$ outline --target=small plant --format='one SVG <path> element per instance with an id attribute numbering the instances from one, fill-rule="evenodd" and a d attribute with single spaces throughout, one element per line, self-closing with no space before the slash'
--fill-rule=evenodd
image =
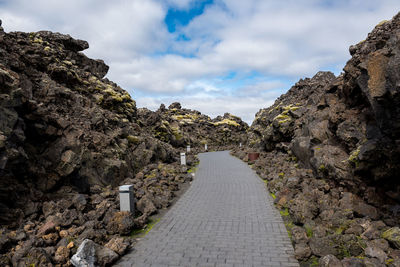
<path id="1" fill-rule="evenodd" d="M 394 262 L 394 259 L 387 259 L 385 262 L 386 265 L 389 265 Z"/>
<path id="2" fill-rule="evenodd" d="M 313 256 L 310 261 L 310 267 L 315 267 L 319 266 L 318 258 L 314 256 Z"/>
<path id="3" fill-rule="evenodd" d="M 198 168 L 194 167 L 190 169 L 186 172 L 189 173 L 194 173 L 198 170 L 196 169 Z"/>
<path id="4" fill-rule="evenodd" d="M 340 253 L 343 257 L 343 258 L 347 257 L 351 257 L 351 254 L 347 247 L 344 245 L 340 245 Z"/>
<path id="5" fill-rule="evenodd" d="M 156 220 L 149 219 L 149 221 L 147 225 L 144 228 L 140 229 L 135 229 L 132 231 L 130 236 L 133 237 L 142 237 L 149 233 L 152 228 L 160 221 L 160 219 L 156 219 Z"/>
<path id="6" fill-rule="evenodd" d="M 307 237 L 311 238 L 313 236 L 313 232 L 311 227 L 309 226 L 304 226 L 304 227 L 306 231 Z"/>
<path id="7" fill-rule="evenodd" d="M 288 208 L 284 208 L 286 209 L 280 211 L 281 216 L 289 216 L 289 213 Z"/>
<path id="8" fill-rule="evenodd" d="M 348 162 L 353 165 L 353 166 L 357 168 L 359 164 L 359 160 L 358 157 L 360 153 L 360 147 L 359 147 L 351 153 L 348 159 Z"/>

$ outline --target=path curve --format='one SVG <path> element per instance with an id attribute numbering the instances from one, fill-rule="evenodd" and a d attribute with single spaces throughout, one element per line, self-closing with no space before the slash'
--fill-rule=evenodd
<path id="1" fill-rule="evenodd" d="M 125 256 L 116 266 L 202 266 L 299 266 L 293 255 L 293 249 L 283 222 L 278 211 L 274 208 L 272 199 L 266 191 L 264 183 L 245 163 L 229 155 L 228 151 L 199 154 L 200 163 L 193 183 L 187 191 L 143 240 L 139 241 L 134 250 Z"/>

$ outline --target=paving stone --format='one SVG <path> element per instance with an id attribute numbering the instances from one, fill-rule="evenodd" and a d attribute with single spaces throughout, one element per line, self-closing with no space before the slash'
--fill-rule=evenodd
<path id="1" fill-rule="evenodd" d="M 280 215 L 273 205 L 273 200 L 266 191 L 264 183 L 245 163 L 231 156 L 226 151 L 199 154 L 200 162 L 194 181 L 188 190 L 146 236 L 136 244 L 135 250 L 124 256 L 115 266 L 162 266 L 166 267 L 175 266 L 300 266 L 294 258 L 293 248 Z"/>

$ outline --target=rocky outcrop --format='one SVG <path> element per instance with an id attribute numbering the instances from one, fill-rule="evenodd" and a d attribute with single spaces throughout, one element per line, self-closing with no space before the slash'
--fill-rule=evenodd
<path id="1" fill-rule="evenodd" d="M 245 143 L 247 139 L 247 133 L 248 125 L 239 118 L 226 112 L 223 116 L 219 116 L 213 119 L 206 115 L 200 113 L 200 112 L 182 108 L 179 103 L 172 103 L 167 109 L 163 104 L 155 113 L 145 108 L 138 109 L 138 123 L 145 128 L 161 141 L 166 142 L 177 148 L 185 147 L 189 145 L 196 150 L 202 150 L 206 143 L 209 149 L 216 150 L 220 150 L 238 146 L 241 143 Z"/>
<path id="2" fill-rule="evenodd" d="M 0 26 L 0 215 L 0 266 L 51 266 L 55 264 L 71 266 L 70 257 L 76 253 L 79 246 L 86 240 L 95 247 L 96 264 L 104 266 L 114 261 L 132 245 L 134 238 L 121 239 L 121 236 L 130 236 L 133 230 L 146 226 L 148 217 L 171 205 L 175 195 L 183 183 L 191 181 L 192 176 L 186 171 L 197 162 L 193 154 L 188 155 L 188 167 L 182 167 L 178 161 L 179 151 L 144 128 L 138 117 L 135 103 L 126 91 L 104 77 L 109 69 L 103 61 L 90 59 L 80 52 L 88 47 L 88 43 L 62 34 L 43 31 L 35 33 L 12 32 L 6 34 Z M 120 212 L 118 190 L 119 184 L 133 184 L 138 205 L 134 218 L 129 212 Z"/>
<path id="3" fill-rule="evenodd" d="M 64 185 L 75 185 L 81 192 L 88 192 L 92 185 L 116 185 L 126 178 L 133 177 L 143 167 L 158 160 L 166 162 L 173 162 L 176 153 L 172 147 L 143 132 L 137 123 L 136 106 L 129 94 L 115 84 L 103 78 L 109 68 L 102 61 L 89 59 L 79 51 L 89 47 L 85 41 L 75 40 L 69 36 L 50 32 L 26 33 L 17 32 L 8 34 L 1 32 L 0 52 L 2 56 L 0 60 L 1 105 L 0 120 L 0 171 L 2 176 L 0 190 L 1 214 L 8 214 L 0 219 L 3 222 L 17 221 L 14 215 L 22 215 L 21 211 L 11 213 L 6 207 L 22 206 L 24 199 L 20 200 L 20 196 L 31 195 L 33 199 L 41 198 L 35 190 L 42 192 L 52 191 Z"/>
<path id="4" fill-rule="evenodd" d="M 400 161 L 400 149 L 399 136 L 400 74 L 398 66 L 400 61 L 400 15 L 396 15 L 392 20 L 380 23 L 368 36 L 366 40 L 350 48 L 351 59 L 347 63 L 342 74 L 338 78 L 329 72 L 319 72 L 314 77 L 300 80 L 285 94 L 278 98 L 272 106 L 259 111 L 249 131 L 249 146 L 251 150 L 262 151 L 260 159 L 254 162 L 254 167 L 267 182 L 270 190 L 292 236 L 297 258 L 305 265 L 319 263 L 323 266 L 352 266 L 356 264 L 371 264 L 376 267 L 385 264 L 398 265 L 400 261 L 398 248 L 395 241 L 400 219 L 400 184 L 397 174 Z M 244 151 L 234 152 L 243 159 L 248 160 Z"/>

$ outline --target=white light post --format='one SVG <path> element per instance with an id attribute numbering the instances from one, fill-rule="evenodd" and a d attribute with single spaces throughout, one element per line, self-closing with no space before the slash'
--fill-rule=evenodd
<path id="1" fill-rule="evenodd" d="M 120 205 L 120 210 L 123 211 L 128 211 L 134 214 L 134 203 L 135 205 L 134 192 L 133 193 L 134 188 L 133 185 L 123 185 L 119 187 Z"/>
<path id="2" fill-rule="evenodd" d="M 181 166 L 182 165 L 186 165 L 186 157 L 185 153 L 180 153 Z"/>

